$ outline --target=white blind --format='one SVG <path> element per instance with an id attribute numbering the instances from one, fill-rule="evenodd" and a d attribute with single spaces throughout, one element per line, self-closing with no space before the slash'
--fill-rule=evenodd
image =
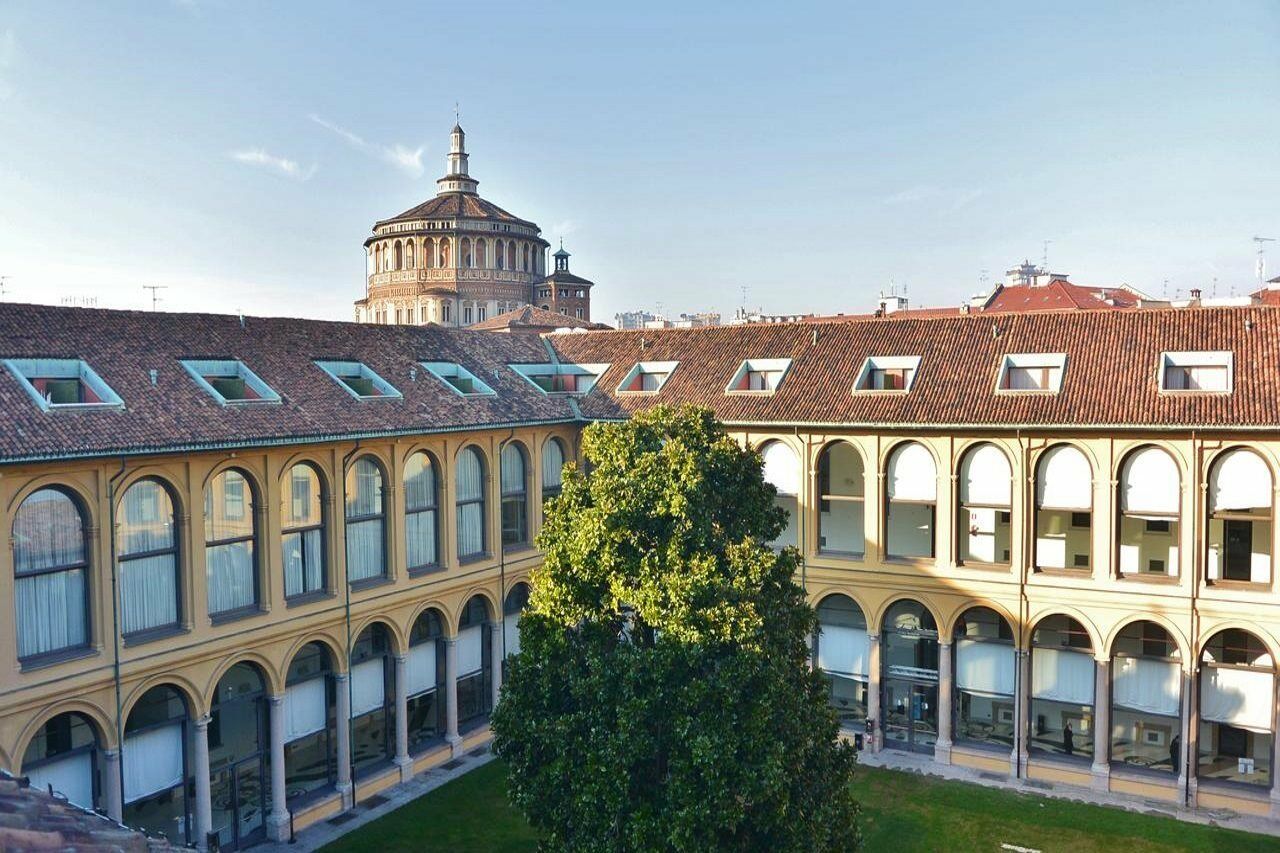
<path id="1" fill-rule="evenodd" d="M 1119 657 L 1114 660 L 1113 687 L 1113 704 L 1134 710 L 1168 716 L 1180 716 L 1181 686 L 1181 671 L 1179 663 L 1145 658 Z"/>
<path id="2" fill-rule="evenodd" d="M 962 463 L 960 487 L 961 501 L 965 505 L 1009 506 L 1011 502 L 1011 472 L 1008 457 L 993 444 L 983 444 L 966 454 Z"/>
<path id="3" fill-rule="evenodd" d="M 956 642 L 956 685 L 958 689 L 992 695 L 1012 695 L 1014 691 L 1015 669 L 1015 651 L 1012 645 L 963 639 Z"/>
<path id="4" fill-rule="evenodd" d="M 125 803 L 132 802 L 179 785 L 183 780 L 183 723 L 176 723 L 126 737 L 122 753 Z"/>
<path id="5" fill-rule="evenodd" d="M 774 485 L 780 495 L 796 495 L 800 493 L 801 474 L 799 458 L 791 448 L 781 442 L 776 441 L 768 444 L 762 452 L 764 475 L 765 481 Z"/>
<path id="6" fill-rule="evenodd" d="M 1201 716 L 1205 721 L 1224 723 L 1255 732 L 1267 733 L 1272 731 L 1275 696 L 1273 674 L 1265 671 L 1213 667 L 1205 666 L 1201 675 Z"/>
<path id="7" fill-rule="evenodd" d="M 66 797 L 69 802 L 86 809 L 93 809 L 93 778 L 92 757 L 90 753 L 85 752 L 50 762 L 29 770 L 24 768 L 24 775 L 29 777 L 32 788 L 44 791 L 52 790 Z"/>
<path id="8" fill-rule="evenodd" d="M 1079 705 L 1092 706 L 1094 702 L 1095 670 L 1093 655 L 1087 653 L 1049 648 L 1036 648 L 1032 650 L 1031 671 L 1031 688 L 1033 698 Z"/>
<path id="9" fill-rule="evenodd" d="M 1157 448 L 1148 447 L 1138 451 L 1127 458 L 1122 470 L 1121 485 L 1121 507 L 1124 512 L 1139 514 L 1178 515 L 1180 499 L 1180 479 L 1176 464 L 1169 454 Z"/>
<path id="10" fill-rule="evenodd" d="M 385 706 L 385 684 L 383 660 L 379 658 L 352 666 L 350 679 L 352 695 L 351 702 L 351 716 L 355 717 Z"/>
<path id="11" fill-rule="evenodd" d="M 407 681 L 406 688 L 408 695 L 413 696 L 436 688 L 437 682 L 437 673 L 436 669 L 437 653 L 436 642 L 432 640 L 412 646 L 409 651 L 406 672 Z"/>
<path id="12" fill-rule="evenodd" d="M 520 651 L 520 641 L 518 625 L 519 614 L 508 614 L 505 618 L 503 630 L 505 642 L 505 652 L 508 656 L 516 654 Z"/>
<path id="13" fill-rule="evenodd" d="M 1059 445 L 1047 451 L 1039 463 L 1036 480 L 1037 505 L 1044 509 L 1090 511 L 1092 504 L 1092 478 L 1091 469 L 1087 459 L 1079 449 L 1066 445 Z"/>
<path id="14" fill-rule="evenodd" d="M 1271 471 L 1261 457 L 1249 450 L 1239 449 L 1226 453 L 1214 467 L 1210 480 L 1210 511 L 1264 509 L 1271 510 L 1273 499 Z"/>
<path id="15" fill-rule="evenodd" d="M 315 678 L 286 687 L 284 708 L 285 740 L 289 742 L 322 730 L 327 726 L 327 695 L 325 678 Z"/>
<path id="16" fill-rule="evenodd" d="M 826 672 L 862 677 L 866 677 L 868 673 L 867 665 L 869 640 L 867 630 L 845 626 L 821 625 L 818 646 L 818 667 Z"/>
<path id="17" fill-rule="evenodd" d="M 482 670 L 482 636 L 483 626 L 474 626 L 463 630 L 459 634 L 457 640 L 458 676 L 464 676 Z"/>
<path id="18" fill-rule="evenodd" d="M 933 458 L 926 448 L 919 444 L 912 442 L 898 448 L 891 457 L 888 468 L 888 493 L 890 498 L 898 500 L 932 502 L 936 500 L 936 470 Z"/>

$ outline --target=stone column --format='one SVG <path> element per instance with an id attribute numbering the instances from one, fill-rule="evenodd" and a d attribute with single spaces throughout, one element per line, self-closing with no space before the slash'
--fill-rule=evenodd
<path id="1" fill-rule="evenodd" d="M 350 677 L 348 673 L 340 673 L 335 676 L 336 710 L 336 729 L 337 772 L 336 789 L 341 797 L 344 810 L 352 807 L 352 776 L 350 730 Z"/>
<path id="2" fill-rule="evenodd" d="M 446 654 L 445 680 L 446 698 L 446 713 L 447 721 L 446 740 L 452 747 L 455 754 L 459 751 L 461 740 L 458 733 L 457 676 L 457 637 L 444 638 Z"/>
<path id="3" fill-rule="evenodd" d="M 875 725 L 873 729 L 870 725 L 866 734 L 864 747 L 872 752 L 878 752 L 882 745 L 883 722 L 881 718 L 881 692 L 880 688 L 881 676 L 881 639 L 879 633 L 869 633 L 868 664 L 868 720 Z"/>
<path id="4" fill-rule="evenodd" d="M 504 621 L 499 621 L 491 624 L 491 686 L 492 690 L 491 707 L 496 708 L 498 703 L 503 679 L 504 649 L 503 635 L 504 627 Z"/>
<path id="5" fill-rule="evenodd" d="M 206 715 L 194 720 L 192 739 L 192 772 L 194 779 L 195 794 L 194 815 L 194 841 L 198 850 L 203 851 L 207 849 L 207 837 L 212 827 L 211 794 L 207 729 L 211 718 Z"/>
<path id="6" fill-rule="evenodd" d="M 947 765 L 951 764 L 953 705 L 954 689 L 952 643 L 939 643 L 938 716 L 938 732 L 934 757 L 937 762 Z"/>
<path id="7" fill-rule="evenodd" d="M 1273 819 L 1280 819 L 1280 776 L 1273 764 L 1272 771 L 1272 784 L 1270 794 L 1270 814 Z M 1280 734 L 1280 702 L 1273 700 L 1274 715 L 1272 732 L 1274 738 L 1276 734 Z"/>
<path id="8" fill-rule="evenodd" d="M 398 654 L 394 656 L 395 665 L 395 719 L 396 729 L 395 738 L 396 748 L 395 763 L 399 766 L 402 782 L 412 777 L 412 767 L 413 763 L 408 751 L 407 670 L 408 654 Z"/>
<path id="9" fill-rule="evenodd" d="M 1018 779 L 1022 774 L 1022 769 L 1026 766 L 1028 758 L 1027 736 L 1029 730 L 1028 723 L 1029 668 L 1030 656 L 1028 650 L 1019 648 L 1015 652 L 1014 734 L 1014 744 L 1010 759 L 1011 778 Z"/>
<path id="10" fill-rule="evenodd" d="M 1198 703 L 1194 702 L 1192 689 L 1195 682 L 1191 673 L 1182 672 L 1182 683 L 1179 761 L 1178 783 L 1179 801 L 1192 807 L 1197 806 L 1198 794 L 1198 780 L 1196 772 L 1196 763 L 1198 759 L 1198 749 L 1195 743 L 1198 732 Z"/>
<path id="11" fill-rule="evenodd" d="M 103 777 L 102 781 L 104 805 L 108 817 L 118 823 L 122 822 L 123 797 L 122 790 L 121 763 L 121 753 L 119 749 L 106 749 L 101 752 L 103 760 Z"/>
<path id="12" fill-rule="evenodd" d="M 1092 786 L 1096 791 L 1109 791 L 1109 753 L 1111 732 L 1110 713 L 1110 660 L 1095 660 L 1094 725 L 1094 756 L 1091 770 Z"/>
<path id="13" fill-rule="evenodd" d="M 270 775 L 271 809 L 266 820 L 266 829 L 269 839 L 276 841 L 286 841 L 289 837 L 289 812 L 287 808 L 286 772 L 285 763 L 285 696 L 282 694 L 269 696 L 270 714 Z"/>

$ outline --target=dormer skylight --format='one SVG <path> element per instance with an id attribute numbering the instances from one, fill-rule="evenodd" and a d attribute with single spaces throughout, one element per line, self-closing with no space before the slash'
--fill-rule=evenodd
<path id="1" fill-rule="evenodd" d="M 398 399 L 402 396 L 400 392 L 361 362 L 349 361 L 316 361 L 315 364 L 327 373 L 343 388 L 354 397 L 361 400 L 384 399 Z"/>
<path id="2" fill-rule="evenodd" d="M 86 362 L 80 359 L 17 358 L 4 360 L 5 366 L 20 383 L 41 409 L 45 411 L 123 407 L 123 401 L 98 375 Z"/>
<path id="3" fill-rule="evenodd" d="M 1065 371 L 1067 357 L 1065 353 L 1029 353 L 1025 354 L 1006 354 L 1002 362 L 996 385 L 997 393 L 1040 393 L 1055 394 L 1060 392 Z"/>
<path id="4" fill-rule="evenodd" d="M 1231 393 L 1233 386 L 1233 353 L 1229 351 L 1184 351 L 1162 353 L 1160 367 L 1160 392 L 1190 393 Z"/>
<path id="5" fill-rule="evenodd" d="M 421 366 L 459 395 L 464 396 L 488 396 L 497 394 L 493 389 L 461 365 L 453 362 L 420 362 Z"/>
<path id="6" fill-rule="evenodd" d="M 280 396 L 239 360 L 182 360 L 181 364 L 194 380 L 221 405 L 234 405 L 258 403 L 280 403 Z"/>
<path id="7" fill-rule="evenodd" d="M 589 392 L 608 368 L 610 364 L 589 364 L 543 363 L 541 364 L 509 364 L 510 368 L 546 394 L 583 394 Z"/>
<path id="8" fill-rule="evenodd" d="M 854 392 L 890 392 L 905 393 L 910 391 L 916 377 L 921 359 L 921 356 L 873 356 L 866 358 L 853 385 Z"/>
<path id="9" fill-rule="evenodd" d="M 626 394 L 657 393 L 667 381 L 678 365 L 678 361 L 639 362 L 629 371 L 617 388 L 617 393 Z"/>
<path id="10" fill-rule="evenodd" d="M 752 393 L 771 394 L 780 387 L 791 366 L 791 359 L 748 359 L 743 361 L 725 389 L 725 393 Z"/>

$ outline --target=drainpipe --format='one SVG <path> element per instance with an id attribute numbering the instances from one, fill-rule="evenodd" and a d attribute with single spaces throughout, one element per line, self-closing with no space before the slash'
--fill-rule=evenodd
<path id="1" fill-rule="evenodd" d="M 1025 634 L 1030 607 L 1027 585 L 1031 562 L 1034 558 L 1036 520 L 1035 515 L 1035 491 L 1034 478 L 1021 477 L 1023 496 L 1023 546 L 1022 563 L 1019 574 L 1019 616 L 1024 634 L 1021 652 L 1030 656 L 1030 637 Z M 1015 778 L 1020 778 L 1023 774 L 1022 757 L 1026 740 L 1030 722 L 1030 704 L 1029 685 L 1022 683 L 1024 670 L 1029 674 L 1030 660 L 1024 669 L 1021 656 L 1015 655 L 1015 690 L 1019 691 L 1020 700 L 1020 714 L 1016 724 L 1014 744 L 1016 757 Z M 1029 469 L 1029 438 L 1024 438 L 1021 428 L 1017 428 L 1015 437 L 1019 447 L 1024 475 Z M 1030 518 L 1030 524 L 1025 523 Z"/>
<path id="2" fill-rule="evenodd" d="M 1199 640 L 1198 632 L 1199 624 L 1197 603 L 1199 586 L 1203 574 L 1205 547 L 1205 529 L 1202 525 L 1202 512 L 1206 505 L 1202 495 L 1201 472 L 1203 468 L 1203 449 L 1196 436 L 1196 430 L 1191 431 L 1193 470 L 1190 475 L 1192 487 L 1192 511 L 1193 549 L 1191 565 L 1191 583 L 1188 638 L 1190 645 L 1191 670 L 1186 689 L 1188 695 L 1184 701 L 1188 734 L 1187 742 L 1182 744 L 1180 760 L 1185 778 L 1183 793 L 1183 804 L 1188 807 L 1193 806 L 1192 790 L 1196 783 L 1193 775 L 1198 769 L 1198 726 L 1192 728 L 1192 712 L 1200 665 Z"/>
<path id="3" fill-rule="evenodd" d="M 501 520 L 502 489 L 501 480 L 501 463 L 502 453 L 505 448 L 514 438 L 514 428 L 511 428 L 508 436 L 500 441 L 498 445 L 499 497 L 500 523 L 498 533 L 498 546 L 500 566 L 500 593 L 498 603 L 498 621 L 501 626 L 502 640 L 502 655 L 504 662 L 507 654 L 505 624 L 505 595 L 506 591 L 505 572 L 505 548 L 502 541 Z M 526 485 L 529 479 L 528 473 L 526 473 Z M 534 463 L 530 459 L 530 467 Z"/>
<path id="4" fill-rule="evenodd" d="M 347 496 L 346 483 L 347 467 L 350 461 L 360 449 L 360 441 L 357 440 L 351 451 L 343 457 L 340 472 L 342 479 L 343 506 L 341 510 L 344 516 L 343 533 L 343 551 L 344 617 L 346 636 L 346 650 L 348 705 L 348 714 L 345 723 L 348 729 L 348 759 L 350 767 L 351 785 L 351 810 L 355 809 L 357 789 L 356 774 L 354 763 L 353 725 L 350 712 L 353 702 L 353 685 L 351 677 L 352 638 L 351 633 L 351 591 L 348 566 L 346 560 L 347 550 L 349 546 L 349 533 L 345 517 L 345 503 Z"/>
<path id="5" fill-rule="evenodd" d="M 805 535 L 805 519 L 808 513 L 808 506 L 803 506 L 804 511 L 802 513 L 802 502 L 808 496 L 809 476 L 804 476 L 801 481 L 802 492 L 797 497 L 798 548 L 802 582 L 801 586 L 807 597 L 807 563 L 805 558 L 807 541 Z M 803 472 L 808 468 L 809 446 L 809 440 L 802 443 L 805 450 L 805 457 L 801 461 Z M 800 443 L 798 426 L 793 428 L 793 434 L 797 442 Z"/>
<path id="6" fill-rule="evenodd" d="M 117 568 L 117 537 L 115 521 L 115 506 L 116 490 L 119 481 L 126 471 L 126 459 L 121 457 L 119 471 L 111 477 L 108 483 L 108 515 L 104 522 L 109 526 L 111 595 L 112 603 L 113 671 L 113 683 L 116 706 L 116 717 L 115 722 L 119 759 L 117 763 L 117 771 L 119 775 L 120 805 L 122 810 L 124 801 L 123 738 L 121 667 L 120 663 L 121 645 L 119 619 L 119 606 Z"/>

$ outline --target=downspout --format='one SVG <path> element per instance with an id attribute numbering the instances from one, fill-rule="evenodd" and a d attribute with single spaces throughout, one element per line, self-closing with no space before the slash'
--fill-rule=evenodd
<path id="1" fill-rule="evenodd" d="M 1027 583 L 1031 564 L 1034 559 L 1034 542 L 1036 521 L 1034 477 L 1024 476 L 1029 469 L 1029 438 L 1024 438 L 1020 427 L 1015 430 L 1015 439 L 1018 445 L 1021 461 L 1020 489 L 1023 493 L 1023 550 L 1019 578 L 1019 619 L 1025 631 L 1028 626 L 1029 602 Z M 1015 747 L 1017 758 L 1016 778 L 1021 778 L 1023 773 L 1022 760 L 1022 745 L 1026 740 L 1030 722 L 1030 703 L 1029 686 L 1020 683 L 1024 668 L 1020 664 L 1015 666 L 1015 689 L 1022 698 L 1020 718 L 1015 730 Z M 1024 636 L 1025 653 L 1030 655 L 1030 636 Z M 1030 673 L 1030 661 L 1025 669 Z M 1030 519 L 1030 524 L 1025 523 L 1025 519 Z M 1028 693 L 1023 696 L 1024 688 Z"/>
<path id="2" fill-rule="evenodd" d="M 343 457 L 341 468 L 343 499 L 342 513 L 344 517 L 343 534 L 344 597 L 344 617 L 346 636 L 346 652 L 348 703 L 348 719 L 344 722 L 348 729 L 348 760 L 350 769 L 351 795 L 351 810 L 354 810 L 357 800 L 356 796 L 357 790 L 353 736 L 354 731 L 350 710 L 353 705 L 354 694 L 351 673 L 352 640 L 351 635 L 351 590 L 346 557 L 349 545 L 349 534 L 345 516 L 345 502 L 347 498 L 346 481 L 347 467 L 351 459 L 360 450 L 360 441 L 357 440 L 351 451 Z"/>
<path id="3" fill-rule="evenodd" d="M 116 705 L 116 716 L 115 723 L 119 756 L 117 764 L 122 808 L 124 799 L 123 714 L 120 656 L 121 650 L 117 569 L 117 537 L 115 521 L 115 499 L 117 483 L 126 471 L 126 459 L 121 457 L 119 471 L 111 477 L 108 483 L 108 499 L 109 509 L 106 521 L 110 529 L 109 538 L 112 611 L 113 661 L 113 683 Z"/>
<path id="4" fill-rule="evenodd" d="M 1193 463 L 1195 467 L 1191 473 L 1192 487 L 1192 517 L 1193 545 L 1188 639 L 1190 643 L 1191 675 L 1186 702 L 1188 742 L 1182 745 L 1180 758 L 1185 774 L 1183 805 L 1190 806 L 1193 774 L 1198 768 L 1198 727 L 1191 727 L 1193 705 L 1196 699 L 1195 691 L 1199 682 L 1200 648 L 1198 633 L 1199 623 L 1197 601 L 1205 554 L 1205 528 L 1202 524 L 1203 493 L 1200 473 L 1203 469 L 1203 449 L 1198 442 L 1195 429 L 1191 434 Z M 1196 752 L 1191 751 L 1194 745 Z"/>
<path id="5" fill-rule="evenodd" d="M 807 565 L 805 557 L 807 545 L 807 541 L 805 537 L 805 520 L 808 513 L 807 505 L 802 513 L 802 502 L 808 495 L 810 478 L 806 476 L 801 481 L 802 494 L 797 496 L 798 535 L 799 555 L 801 574 L 801 586 L 807 597 Z M 809 443 L 807 439 L 802 445 L 805 449 L 805 458 L 802 462 L 802 471 L 808 469 Z M 793 433 L 796 441 L 800 444 L 798 426 L 793 428 Z"/>
<path id="6" fill-rule="evenodd" d="M 502 453 L 505 448 L 514 438 L 514 428 L 511 428 L 508 436 L 498 443 L 499 497 L 500 523 L 498 533 L 498 546 L 500 566 L 500 593 L 498 603 L 498 619 L 501 629 L 502 658 L 505 662 L 507 653 L 506 644 L 505 617 L 505 596 L 506 592 L 505 573 L 505 547 L 502 541 L 501 518 L 502 496 L 501 471 L 501 463 Z M 529 479 L 528 473 L 526 474 L 526 483 Z M 533 464 L 531 458 L 530 467 Z"/>

